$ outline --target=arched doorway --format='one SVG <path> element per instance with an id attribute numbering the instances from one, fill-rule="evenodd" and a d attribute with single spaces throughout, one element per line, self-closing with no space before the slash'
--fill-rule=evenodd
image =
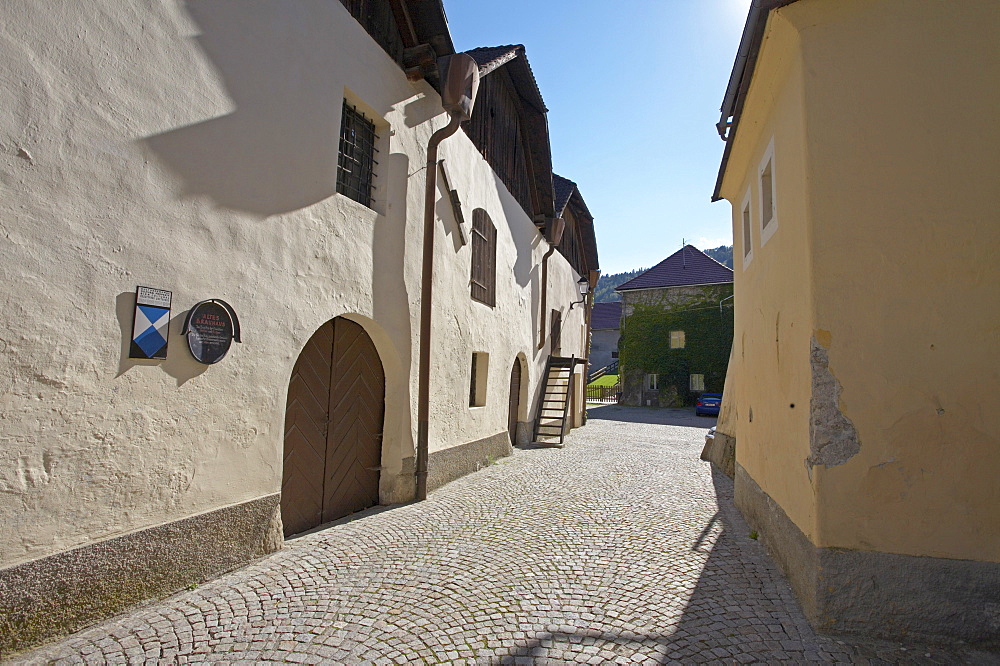
<path id="1" fill-rule="evenodd" d="M 324 324 L 307 342 L 296 363 L 291 376 L 286 409 L 281 507 L 285 536 L 296 534 L 377 504 L 379 500 L 379 473 L 385 402 L 385 380 L 383 368 L 374 343 L 361 326 L 341 316 Z"/>
<path id="2" fill-rule="evenodd" d="M 520 358 L 515 358 L 511 372 L 509 402 L 508 427 L 510 440 L 512 445 L 517 445 L 517 429 L 520 401 L 522 368 Z"/>

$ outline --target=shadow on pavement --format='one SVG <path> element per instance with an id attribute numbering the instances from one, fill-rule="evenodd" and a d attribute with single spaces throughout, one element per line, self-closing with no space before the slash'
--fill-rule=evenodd
<path id="1" fill-rule="evenodd" d="M 708 429 L 716 424 L 716 418 L 695 416 L 693 408 L 630 407 L 619 405 L 596 405 L 592 403 L 587 405 L 588 420 L 598 420 L 665 425 L 673 425 Z"/>
<path id="2" fill-rule="evenodd" d="M 680 617 L 669 631 L 608 631 L 604 628 L 578 628 L 573 631 L 558 630 L 540 634 L 511 650 L 510 654 L 497 660 L 501 663 L 531 663 L 538 659 L 559 659 L 560 653 L 589 653 L 604 663 L 616 663 L 616 656 L 627 659 L 639 655 L 658 663 L 749 663 L 793 663 L 946 664 L 950 663 L 993 664 L 998 654 L 963 646 L 909 642 L 904 644 L 847 636 L 816 634 L 808 623 L 788 583 L 770 559 L 761 543 L 751 538 L 750 530 L 733 502 L 733 481 L 713 467 L 712 480 L 719 507 L 690 545 L 691 550 L 708 554 Z M 638 610 L 632 624 L 662 625 L 663 617 L 651 617 Z M 665 580 L 678 579 L 677 563 L 671 563 L 661 572 Z M 647 599 L 648 606 L 658 606 L 658 599 Z M 594 608 L 594 615 L 603 615 L 603 609 Z"/>
<path id="3" fill-rule="evenodd" d="M 807 661 L 848 661 L 856 654 L 848 647 L 826 639 L 820 644 L 800 611 L 789 587 L 771 563 L 761 544 L 751 539 L 749 529 L 733 504 L 733 484 L 729 478 L 713 468 L 713 482 L 720 510 L 706 522 L 690 546 L 691 550 L 707 554 L 707 558 L 680 616 L 670 630 L 641 633 L 626 631 L 611 633 L 597 629 L 581 629 L 571 632 L 558 631 L 541 635 L 511 651 L 510 657 L 535 659 L 550 656 L 552 651 L 579 651 L 581 644 L 605 660 L 641 654 L 658 662 L 703 662 L 760 661 L 766 663 L 803 663 Z M 685 424 L 696 417 L 681 410 L 646 410 L 639 408 L 620 408 L 601 411 L 601 418 L 610 413 L 617 420 L 631 420 L 652 414 L 645 422 L 674 424 L 680 418 Z M 688 566 L 679 561 L 665 565 L 661 574 L 664 580 L 679 580 L 677 567 Z M 636 624 L 663 625 L 663 617 L 636 617 Z M 659 606 L 660 599 L 646 599 L 648 606 Z M 603 609 L 594 609 L 594 614 L 601 615 Z"/>
<path id="4" fill-rule="evenodd" d="M 289 544 L 301 538 L 322 532 L 332 527 L 348 524 L 360 520 L 416 503 L 415 501 L 387 505 L 378 505 L 364 509 L 332 521 L 321 524 L 308 530 L 285 537 L 285 543 Z"/>

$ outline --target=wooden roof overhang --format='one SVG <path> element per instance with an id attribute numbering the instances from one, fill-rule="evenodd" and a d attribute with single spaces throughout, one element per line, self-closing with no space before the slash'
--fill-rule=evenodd
<path id="1" fill-rule="evenodd" d="M 557 216 L 561 216 L 567 207 L 573 212 L 574 219 L 578 222 L 578 232 L 582 248 L 582 258 L 585 265 L 582 275 L 589 277 L 590 272 L 600 271 L 594 220 L 577 186 L 573 183 L 573 189 L 563 209 L 555 211 Z"/>
<path id="2" fill-rule="evenodd" d="M 450 33 L 442 0 L 389 0 L 393 14 L 404 48 L 401 65 L 410 80 L 426 79 L 436 90 L 441 86 L 437 64 L 437 58 L 455 54 L 455 49 Z"/>
<path id="3" fill-rule="evenodd" d="M 712 198 L 713 203 L 722 199 L 720 192 L 737 130 L 759 55 L 768 18 L 771 11 L 791 4 L 799 0 L 753 0 L 748 16 L 722 105 L 720 109 L 721 117 L 717 127 L 718 132 L 726 143 Z"/>
<path id="4" fill-rule="evenodd" d="M 526 150 L 531 190 L 531 211 L 526 211 L 538 225 L 544 225 L 547 219 L 555 217 L 555 201 L 553 187 L 551 150 L 546 107 L 522 45 L 511 45 L 502 47 L 487 47 L 474 49 L 467 52 L 480 64 L 480 77 L 504 74 L 508 77 L 518 101 L 518 113 Z"/>

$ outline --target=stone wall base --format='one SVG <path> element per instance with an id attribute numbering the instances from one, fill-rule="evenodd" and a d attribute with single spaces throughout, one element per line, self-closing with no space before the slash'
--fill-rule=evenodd
<path id="1" fill-rule="evenodd" d="M 439 488 L 452 481 L 486 466 L 493 460 L 510 455 L 513 450 L 508 432 L 504 431 L 490 437 L 442 450 L 430 453 L 429 457 L 427 487 L 429 491 Z"/>
<path id="2" fill-rule="evenodd" d="M 415 458 L 411 456 L 402 460 L 402 470 L 396 475 L 390 475 L 383 472 L 380 476 L 380 505 L 389 505 L 413 501 L 416 493 L 415 478 Z"/>
<path id="3" fill-rule="evenodd" d="M 144 600 L 163 597 L 236 568 L 280 548 L 283 541 L 278 493 L 251 501 L 135 532 L 0 570 L 0 657 L 25 649 L 53 637 L 70 633 L 117 613 Z"/>
<path id="4" fill-rule="evenodd" d="M 1000 635 L 1000 563 L 902 555 L 887 553 L 816 547 L 771 497 L 764 492 L 740 465 L 735 464 L 735 502 L 750 526 L 758 532 L 762 541 L 789 581 L 811 623 L 820 631 L 855 634 L 890 639 L 913 637 L 959 639 L 975 644 L 993 644 Z"/>
<path id="5" fill-rule="evenodd" d="M 518 446 L 522 446 L 530 444 L 532 440 L 533 430 L 533 422 L 519 421 L 516 425 L 516 442 Z"/>
<path id="6" fill-rule="evenodd" d="M 711 442 L 707 442 L 700 456 L 701 460 L 712 462 L 716 466 L 725 474 L 734 479 L 735 469 L 736 438 L 716 430 L 714 438 Z"/>

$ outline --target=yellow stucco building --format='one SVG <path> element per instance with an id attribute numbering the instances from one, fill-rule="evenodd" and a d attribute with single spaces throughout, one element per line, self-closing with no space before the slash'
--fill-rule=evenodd
<path id="1" fill-rule="evenodd" d="M 1000 130 L 991 119 L 1000 102 L 1000 4 L 992 0 L 754 0 L 718 125 L 727 144 L 714 197 L 732 203 L 735 265 L 735 338 L 718 432 L 736 440 L 736 503 L 783 568 L 812 622 L 821 629 L 886 635 L 923 634 L 989 641 L 1000 635 L 1000 358 L 1000 269 L 995 258 L 1000 247 Z"/>

